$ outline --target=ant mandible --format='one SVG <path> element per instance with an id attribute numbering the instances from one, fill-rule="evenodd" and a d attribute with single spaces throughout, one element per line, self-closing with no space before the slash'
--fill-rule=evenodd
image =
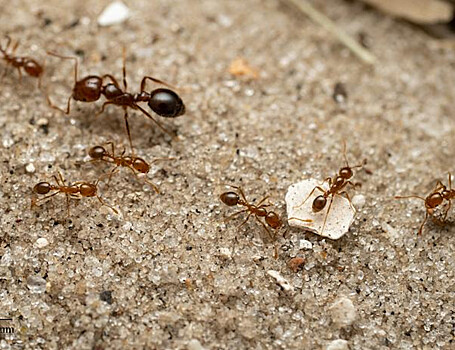
<path id="1" fill-rule="evenodd" d="M 225 204 L 229 206 L 241 206 L 245 208 L 229 216 L 227 219 L 228 220 L 244 212 L 248 212 L 246 219 L 237 227 L 239 228 L 245 224 L 249 219 L 253 215 L 256 220 L 260 223 L 265 230 L 272 241 L 276 240 L 276 234 L 271 233 L 268 227 L 276 231 L 277 230 L 282 227 L 283 223 L 279 215 L 272 211 L 267 211 L 266 207 L 270 206 L 270 204 L 263 204 L 270 196 L 266 196 L 255 205 L 252 204 L 247 200 L 242 188 L 230 185 L 228 186 L 236 189 L 239 193 L 233 191 L 225 192 L 220 195 L 220 200 Z M 260 220 L 259 217 L 264 217 L 265 223 Z M 277 258 L 277 251 L 275 245 L 275 255 Z"/>
<path id="2" fill-rule="evenodd" d="M 105 107 L 110 104 L 122 107 L 124 111 L 125 126 L 132 152 L 134 153 L 128 121 L 128 108 L 139 110 L 149 118 L 165 132 L 172 136 L 175 136 L 165 128 L 143 108 L 137 103 L 142 102 L 147 102 L 149 107 L 157 114 L 162 117 L 169 118 L 174 118 L 185 114 L 185 106 L 179 95 L 172 90 L 165 88 L 158 88 L 149 92 L 145 91 L 147 80 L 172 88 L 170 85 L 158 79 L 146 75 L 142 80 L 140 87 L 140 93 L 134 94 L 127 92 L 126 69 L 126 51 L 123 47 L 123 90 L 113 75 L 107 74 L 102 76 L 90 75 L 78 81 L 78 61 L 76 57 L 64 56 L 51 52 L 47 54 L 63 59 L 67 59 L 74 60 L 74 84 L 72 95 L 68 98 L 66 111 L 52 103 L 49 96 L 47 96 L 48 105 L 66 114 L 70 113 L 70 105 L 71 99 L 84 102 L 92 102 L 97 101 L 102 95 L 108 100 L 102 105 L 102 109 L 96 114 L 98 115 L 104 112 Z M 110 83 L 104 84 L 105 79 L 110 79 Z"/>
<path id="3" fill-rule="evenodd" d="M 91 148 L 88 152 L 93 161 L 103 161 L 109 163 L 116 165 L 115 166 L 109 175 L 109 183 L 112 176 L 118 167 L 125 167 L 131 170 L 135 176 L 139 179 L 138 174 L 139 173 L 146 175 L 150 170 L 151 164 L 161 160 L 171 160 L 175 158 L 155 158 L 150 164 L 143 159 L 144 158 L 137 157 L 133 155 L 129 156 L 124 156 L 125 148 L 119 157 L 115 155 L 115 148 L 114 143 L 110 141 L 106 143 L 106 146 L 110 144 L 112 149 L 111 154 L 102 146 L 98 145 Z M 152 186 L 156 193 L 160 193 L 158 188 L 156 185 L 146 178 L 144 179 L 148 184 Z"/>
<path id="4" fill-rule="evenodd" d="M 418 234 L 421 235 L 423 231 L 423 228 L 430 215 L 433 215 L 434 211 L 446 200 L 448 201 L 448 205 L 444 212 L 441 222 L 445 222 L 449 211 L 452 205 L 452 200 L 455 199 L 455 189 L 452 189 L 451 174 L 449 171 L 448 176 L 448 188 L 440 181 L 438 180 L 434 189 L 425 198 L 418 196 L 414 195 L 406 196 L 395 196 L 395 199 L 401 199 L 416 198 L 424 201 L 425 206 L 426 210 L 426 215 L 419 229 Z"/>
<path id="5" fill-rule="evenodd" d="M 34 59 L 29 57 L 23 56 L 15 56 L 14 54 L 16 50 L 19 45 L 19 40 L 15 43 L 10 52 L 9 49 L 12 42 L 11 38 L 9 36 L 5 36 L 7 41 L 4 47 L 0 45 L 0 52 L 7 64 L 11 65 L 18 70 L 19 76 L 22 80 L 22 74 L 21 67 L 26 73 L 26 74 L 32 77 L 38 78 L 38 87 L 41 87 L 41 79 L 44 67 L 40 64 Z M 1 78 L 3 79 L 7 72 L 6 68 Z"/>
<path id="6" fill-rule="evenodd" d="M 326 222 L 332 205 L 333 199 L 335 195 L 344 195 L 348 200 L 352 208 L 352 202 L 347 192 L 343 191 L 348 184 L 354 188 L 358 186 L 351 181 L 354 175 L 353 169 L 357 168 L 361 168 L 367 163 L 366 158 L 361 164 L 350 167 L 346 155 L 346 143 L 344 143 L 343 154 L 345 160 L 346 166 L 341 168 L 335 176 L 326 178 L 323 183 L 328 182 L 329 187 L 326 191 L 320 186 L 316 186 L 302 203 L 294 208 L 298 208 L 304 205 L 307 200 L 311 197 L 315 190 L 319 190 L 323 193 L 319 195 L 313 200 L 312 207 L 312 211 L 316 213 L 321 211 L 327 206 L 327 199 L 330 195 L 330 202 L 322 225 L 321 233 L 323 233 L 325 228 Z M 293 219 L 303 221 L 307 221 L 297 218 L 291 218 Z"/>
<path id="7" fill-rule="evenodd" d="M 69 198 L 78 199 L 85 197 L 97 197 L 97 198 L 101 204 L 108 207 L 118 214 L 118 211 L 110 205 L 105 202 L 98 194 L 98 185 L 100 178 L 93 184 L 85 181 L 81 181 L 75 182 L 69 185 L 66 185 L 62 175 L 58 172 L 59 177 L 52 175 L 57 185 L 54 185 L 48 182 L 40 182 L 33 187 L 33 192 L 38 195 L 48 195 L 38 199 L 32 197 L 32 207 L 39 204 L 36 203 L 41 202 L 60 193 L 65 193 L 67 204 L 67 216 L 69 217 L 70 212 L 69 207 Z M 56 191 L 50 194 L 48 194 L 52 191 Z"/>

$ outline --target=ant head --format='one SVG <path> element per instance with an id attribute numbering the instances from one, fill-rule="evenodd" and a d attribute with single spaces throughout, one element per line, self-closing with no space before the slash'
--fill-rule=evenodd
<path id="1" fill-rule="evenodd" d="M 89 151 L 89 156 L 94 159 L 100 159 L 104 157 L 107 153 L 104 147 L 100 146 L 93 146 Z"/>
<path id="2" fill-rule="evenodd" d="M 149 172 L 150 168 L 149 164 L 144 160 L 141 158 L 135 158 L 132 164 L 133 168 L 140 173 L 141 173 L 145 174 Z"/>
<path id="3" fill-rule="evenodd" d="M 79 188 L 81 196 L 86 197 L 91 197 L 95 196 L 97 192 L 97 188 L 95 184 L 85 183 L 83 183 L 79 185 Z"/>
<path id="4" fill-rule="evenodd" d="M 172 118 L 177 117 L 185 113 L 185 106 L 183 102 L 179 96 L 173 91 L 169 89 L 163 88 L 153 90 L 150 94 L 150 98 L 148 102 L 148 105 L 154 112 L 163 117 Z"/>
<path id="5" fill-rule="evenodd" d="M 240 199 L 238 194 L 235 192 L 229 191 L 231 192 L 226 192 L 220 195 L 220 200 L 225 204 L 229 206 L 234 206 L 238 204 L 239 200 Z"/>
<path id="6" fill-rule="evenodd" d="M 324 209 L 326 205 L 327 201 L 326 197 L 322 196 L 324 195 L 318 195 L 314 200 L 312 204 L 312 209 L 314 212 L 318 212 Z"/>
<path id="7" fill-rule="evenodd" d="M 353 172 L 351 168 L 348 166 L 346 167 L 344 167 L 339 170 L 339 176 L 343 178 L 344 179 L 349 179 L 353 176 Z"/>
<path id="8" fill-rule="evenodd" d="M 76 82 L 73 90 L 72 96 L 75 100 L 85 102 L 92 102 L 96 101 L 100 98 L 101 94 L 102 80 L 99 76 L 89 76 Z"/>
<path id="9" fill-rule="evenodd" d="M 431 209 L 435 208 L 440 205 L 443 201 L 443 199 L 444 199 L 442 194 L 438 192 L 435 192 L 430 195 L 425 199 L 425 203 L 426 207 Z"/>
<path id="10" fill-rule="evenodd" d="M 40 182 L 34 186 L 33 191 L 34 193 L 42 195 L 49 193 L 51 191 L 52 187 L 48 182 Z"/>

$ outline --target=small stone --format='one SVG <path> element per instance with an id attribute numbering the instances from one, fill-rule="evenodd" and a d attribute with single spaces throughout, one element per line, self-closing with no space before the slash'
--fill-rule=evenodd
<path id="1" fill-rule="evenodd" d="M 342 83 L 338 82 L 334 87 L 333 95 L 332 96 L 335 102 L 340 103 L 342 103 L 346 101 L 347 99 L 347 91 L 345 85 Z"/>
<path id="2" fill-rule="evenodd" d="M 120 1 L 115 1 L 108 5 L 98 17 L 98 24 L 101 26 L 109 26 L 115 24 L 121 23 L 128 19 L 130 15 L 130 11 L 128 7 L 124 3 Z"/>
<path id="3" fill-rule="evenodd" d="M 225 259 L 230 259 L 232 257 L 232 253 L 230 249 L 225 247 L 221 247 L 223 248 L 219 248 L 219 253 L 220 257 L 221 257 Z"/>
<path id="4" fill-rule="evenodd" d="M 302 238 L 299 242 L 299 249 L 306 249 L 311 250 L 313 247 L 312 243 L 310 241 L 303 239 Z"/>
<path id="5" fill-rule="evenodd" d="M 112 292 L 110 291 L 102 291 L 99 296 L 100 298 L 100 300 L 104 301 L 110 305 L 113 303 L 112 294 Z"/>
<path id="6" fill-rule="evenodd" d="M 340 326 L 348 326 L 352 324 L 355 320 L 357 315 L 356 310 L 352 302 L 349 298 L 345 297 L 340 297 L 342 298 L 337 299 L 330 308 L 332 318 L 333 322 Z"/>
<path id="7" fill-rule="evenodd" d="M 366 198 L 365 196 L 361 194 L 356 194 L 352 199 L 352 203 L 354 207 L 359 209 L 363 207 L 364 206 L 366 202 Z"/>
<path id="8" fill-rule="evenodd" d="M 45 292 L 47 283 L 46 280 L 39 276 L 29 276 L 27 279 L 27 287 L 30 289 L 31 293 L 41 293 Z"/>
<path id="9" fill-rule="evenodd" d="M 287 280 L 282 277 L 278 271 L 272 270 L 270 270 L 266 272 L 277 281 L 277 283 L 286 291 L 293 291 L 294 289 L 294 288 Z"/>
<path id="10" fill-rule="evenodd" d="M 35 168 L 33 163 L 28 163 L 25 167 L 26 172 L 29 173 L 34 173 L 36 169 Z"/>
<path id="11" fill-rule="evenodd" d="M 348 341 L 341 339 L 336 339 L 329 343 L 327 347 L 326 346 L 326 350 L 349 350 L 348 343 Z"/>
<path id="12" fill-rule="evenodd" d="M 47 239 L 43 237 L 38 238 L 35 242 L 35 247 L 39 248 L 43 248 L 46 247 L 49 243 Z"/>
<path id="13" fill-rule="evenodd" d="M 312 204 L 315 197 L 323 193 L 319 189 L 314 190 L 318 186 L 328 190 L 327 183 L 321 184 L 321 182 L 315 179 L 306 179 L 290 186 L 286 195 L 286 201 L 288 220 L 290 226 L 303 228 L 318 235 L 332 239 L 338 239 L 348 232 L 349 228 L 353 221 L 356 211 L 347 198 L 340 195 L 335 195 L 331 206 L 330 207 L 331 195 L 327 199 L 327 203 L 325 208 L 319 212 L 312 211 Z M 330 211 L 326 216 L 329 205 Z M 314 192 L 308 197 L 313 190 Z M 326 221 L 324 227 L 324 219 Z"/>
<path id="14" fill-rule="evenodd" d="M 41 127 L 43 126 L 47 126 L 49 122 L 47 118 L 41 118 L 37 120 L 36 124 Z"/>
<path id="15" fill-rule="evenodd" d="M 205 350 L 205 349 L 200 343 L 197 339 L 193 339 L 188 342 L 188 350 Z"/>

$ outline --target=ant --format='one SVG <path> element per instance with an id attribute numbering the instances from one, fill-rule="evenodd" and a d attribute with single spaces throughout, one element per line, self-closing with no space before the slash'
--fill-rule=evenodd
<path id="1" fill-rule="evenodd" d="M 449 211 L 452 205 L 452 200 L 455 199 L 455 189 L 452 189 L 451 177 L 451 173 L 449 171 L 448 176 L 448 188 L 440 181 L 438 180 L 435 187 L 426 198 L 414 195 L 406 196 L 395 196 L 395 199 L 400 199 L 417 198 L 424 201 L 426 209 L 426 216 L 419 229 L 418 234 L 421 235 L 423 231 L 423 228 L 429 216 L 434 214 L 435 209 L 439 206 L 446 200 L 448 201 L 448 205 L 444 212 L 443 218 L 439 221 L 443 223 L 447 220 L 446 219 Z"/>
<path id="2" fill-rule="evenodd" d="M 38 78 L 38 87 L 41 87 L 41 77 L 44 70 L 44 67 L 32 58 L 24 56 L 13 56 L 16 50 L 19 45 L 19 40 L 15 43 L 10 52 L 9 49 L 12 42 L 11 38 L 9 36 L 5 36 L 7 41 L 4 48 L 1 44 L 0 47 L 0 52 L 3 56 L 3 60 L 5 60 L 7 64 L 11 65 L 18 70 L 19 76 L 22 80 L 22 74 L 21 67 L 29 76 L 33 77 Z M 2 79 L 3 79 L 7 72 L 7 69 L 5 69 Z"/>
<path id="3" fill-rule="evenodd" d="M 270 204 L 263 204 L 270 196 L 266 196 L 255 205 L 251 204 L 247 199 L 241 187 L 229 185 L 228 186 L 238 190 L 239 193 L 233 191 L 225 192 L 220 195 L 220 200 L 228 206 L 242 206 L 245 208 L 229 216 L 227 219 L 228 220 L 242 213 L 247 212 L 248 214 L 246 218 L 238 227 L 239 228 L 245 224 L 249 219 L 253 215 L 256 220 L 260 223 L 265 230 L 272 241 L 276 240 L 276 234 L 272 234 L 269 229 L 277 230 L 282 227 L 283 223 L 279 215 L 272 211 L 267 211 L 266 207 L 270 206 Z M 259 217 L 264 217 L 265 223 L 260 220 Z M 275 255 L 277 258 L 277 249 L 275 245 Z"/>
<path id="4" fill-rule="evenodd" d="M 159 127 L 165 132 L 172 136 L 175 136 L 166 129 L 144 109 L 137 103 L 142 102 L 147 102 L 149 107 L 157 114 L 162 117 L 169 118 L 174 118 L 185 114 L 185 106 L 179 95 L 172 90 L 165 88 L 158 88 L 149 92 L 145 91 L 147 79 L 173 89 L 172 86 L 158 79 L 146 75 L 142 80 L 140 87 L 140 93 L 134 94 L 127 92 L 126 69 L 126 51 L 123 47 L 123 90 L 113 75 L 107 74 L 102 76 L 90 75 L 78 80 L 78 61 L 77 57 L 63 56 L 52 52 L 48 52 L 49 55 L 64 59 L 74 60 L 74 84 L 72 94 L 68 99 L 66 111 L 55 105 L 54 105 L 47 95 L 48 104 L 53 108 L 58 110 L 66 114 L 70 113 L 70 105 L 71 99 L 84 102 L 96 102 L 102 95 L 108 100 L 102 105 L 102 109 L 96 114 L 98 115 L 104 112 L 105 107 L 110 104 L 122 107 L 124 111 L 124 115 L 125 125 L 132 152 L 134 153 L 133 148 L 128 121 L 128 108 L 139 110 L 149 118 Z M 110 79 L 110 83 L 105 84 L 106 79 Z"/>
<path id="5" fill-rule="evenodd" d="M 32 207 L 37 205 L 38 201 L 42 202 L 47 199 L 53 197 L 59 193 L 63 193 L 66 195 L 67 207 L 67 216 L 69 217 L 70 212 L 69 207 L 69 198 L 79 199 L 83 197 L 97 197 L 100 203 L 108 207 L 118 214 L 118 211 L 110 205 L 105 202 L 98 194 L 98 185 L 100 178 L 93 184 L 88 182 L 82 181 L 75 182 L 69 185 L 66 185 L 62 175 L 58 172 L 59 177 L 52 175 L 57 185 L 54 185 L 48 182 L 40 182 L 33 187 L 33 192 L 38 195 L 48 195 L 40 199 L 32 198 Z M 50 194 L 48 194 L 52 191 L 56 191 Z"/>
<path id="6" fill-rule="evenodd" d="M 327 177 L 322 183 L 328 182 L 329 187 L 326 191 L 320 186 L 316 186 L 302 203 L 294 208 L 302 207 L 317 189 L 323 193 L 319 195 L 313 200 L 312 207 L 312 211 L 315 213 L 322 211 L 327 205 L 327 199 L 330 195 L 330 201 L 323 223 L 321 233 L 323 233 L 325 228 L 326 223 L 333 201 L 334 195 L 344 195 L 348 200 L 352 208 L 352 202 L 347 192 L 343 191 L 348 184 L 355 189 L 360 184 L 354 184 L 351 180 L 354 175 L 353 169 L 357 168 L 361 168 L 367 163 L 366 159 L 359 165 L 350 167 L 346 155 L 346 143 L 344 143 L 343 154 L 346 164 L 346 166 L 341 168 L 334 177 Z M 297 220 L 306 221 L 298 218 L 291 218 Z"/>
<path id="7" fill-rule="evenodd" d="M 88 152 L 93 161 L 103 161 L 109 163 L 116 165 L 115 166 L 109 175 L 109 183 L 112 176 L 117 168 L 121 166 L 130 169 L 138 179 L 138 173 L 144 174 L 148 174 L 150 170 L 150 166 L 157 161 L 164 160 L 172 160 L 175 158 L 156 158 L 149 164 L 142 158 L 134 156 L 124 156 L 125 148 L 119 157 L 115 155 L 115 148 L 114 143 L 110 141 L 105 144 L 109 145 L 110 143 L 112 150 L 111 154 L 103 147 L 98 145 L 91 148 Z M 146 178 L 145 177 L 145 181 L 152 186 L 156 193 L 160 194 L 158 187 L 153 183 Z"/>

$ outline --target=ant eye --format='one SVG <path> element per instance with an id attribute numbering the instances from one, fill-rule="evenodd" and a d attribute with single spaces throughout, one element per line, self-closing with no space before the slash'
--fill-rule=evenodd
<path id="1" fill-rule="evenodd" d="M 149 99 L 148 105 L 154 112 L 163 117 L 173 118 L 185 114 L 185 107 L 180 97 L 173 91 L 169 89 L 161 88 L 155 90 L 151 92 L 150 101 Z"/>

